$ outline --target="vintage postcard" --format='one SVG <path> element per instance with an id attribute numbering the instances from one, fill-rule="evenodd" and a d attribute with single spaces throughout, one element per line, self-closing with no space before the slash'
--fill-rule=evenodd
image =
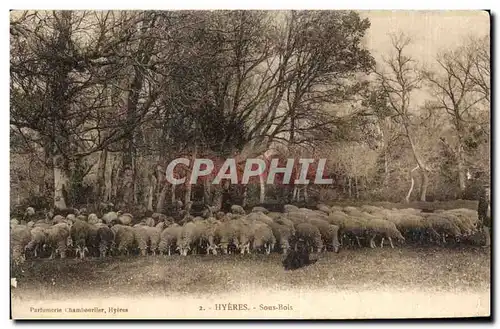
<path id="1" fill-rule="evenodd" d="M 482 11 L 243 10 L 50 10 L 15 10 L 10 12 L 10 281 L 11 319 L 400 319 L 476 317 L 491 317 L 490 105 L 490 12 Z"/>

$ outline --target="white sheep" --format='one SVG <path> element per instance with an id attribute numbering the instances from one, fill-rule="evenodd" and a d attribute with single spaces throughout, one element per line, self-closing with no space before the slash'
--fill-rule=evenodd
<path id="1" fill-rule="evenodd" d="M 160 253 L 166 254 L 164 253 L 166 253 L 170 256 L 172 252 L 172 247 L 173 249 L 176 245 L 178 236 L 180 236 L 180 235 L 182 228 L 181 226 L 175 223 L 169 226 L 162 231 L 160 238 L 159 249 Z"/>
<path id="2" fill-rule="evenodd" d="M 299 211 L 299 208 L 293 205 L 287 204 L 285 205 L 284 206 L 284 213 L 294 212 Z"/>
<path id="3" fill-rule="evenodd" d="M 383 246 L 384 241 L 386 237 L 390 242 L 391 248 L 395 248 L 394 247 L 392 240 L 394 238 L 398 239 L 401 242 L 405 242 L 405 239 L 394 223 L 390 221 L 384 219 L 376 219 L 368 220 L 365 222 L 368 229 L 371 235 L 370 242 L 370 247 L 373 248 L 376 246 L 374 241 L 375 237 L 380 236 L 382 237 L 380 247 L 384 247 Z"/>
<path id="4" fill-rule="evenodd" d="M 147 225 L 142 225 L 134 227 L 135 239 L 142 256 L 147 256 L 147 251 L 148 245 L 152 254 L 155 255 L 159 245 L 161 237 L 161 234 L 165 225 L 163 221 L 156 226 L 152 227 Z"/>
<path id="5" fill-rule="evenodd" d="M 295 225 L 296 238 L 299 240 L 303 240 L 308 248 L 313 252 L 315 247 L 318 253 L 323 249 L 323 244 L 322 240 L 321 235 L 317 227 L 307 222 L 306 222 Z M 294 246 L 297 247 L 297 244 Z"/>
<path id="6" fill-rule="evenodd" d="M 199 223 L 189 222 L 182 226 L 180 233 L 180 235 L 177 240 L 177 248 L 182 256 L 186 256 L 193 249 L 193 253 L 197 253 L 197 249 L 199 245 L 201 238 L 202 240 L 204 226 Z"/>
<path id="7" fill-rule="evenodd" d="M 24 254 L 25 248 L 30 241 L 31 237 L 30 229 L 23 225 L 16 225 L 11 229 L 10 236 L 10 240 L 11 258 L 17 266 L 25 261 L 25 256 Z"/>
<path id="8" fill-rule="evenodd" d="M 88 215 L 87 222 L 90 224 L 96 224 L 102 222 L 95 213 L 92 213 Z"/>
<path id="9" fill-rule="evenodd" d="M 124 254 L 129 255 L 130 250 L 135 246 L 136 242 L 135 237 L 135 233 L 134 228 L 125 225 L 117 224 L 111 227 L 112 232 L 113 231 L 115 239 L 114 241 L 114 245 L 117 250 L 119 254 Z"/>
<path id="10" fill-rule="evenodd" d="M 327 215 L 329 215 L 332 211 L 327 205 L 323 204 L 318 204 L 316 207 L 318 210 L 326 214 Z"/>
<path id="11" fill-rule="evenodd" d="M 264 207 L 258 206 L 254 207 L 253 207 L 251 212 L 253 213 L 254 212 L 261 212 L 265 214 L 268 214 L 269 212 L 269 210 Z"/>
<path id="12" fill-rule="evenodd" d="M 236 205 L 232 205 L 231 208 L 231 213 L 236 214 L 242 215 L 246 215 L 246 213 L 242 206 Z"/>
<path id="13" fill-rule="evenodd" d="M 49 259 L 53 259 L 58 252 L 62 259 L 66 257 L 67 244 L 68 238 L 70 235 L 70 228 L 68 224 L 64 223 L 58 223 L 49 228 L 45 230 L 46 237 L 45 238 L 45 246 L 51 250 L 51 254 Z"/>
<path id="14" fill-rule="evenodd" d="M 77 219 L 70 228 L 70 232 L 72 243 L 75 248 L 77 257 L 79 256 L 81 259 L 85 258 L 85 253 L 89 251 L 88 247 L 89 241 L 93 241 L 93 225 L 83 221 Z"/>
<path id="15" fill-rule="evenodd" d="M 106 257 L 107 253 L 111 250 L 114 244 L 115 239 L 115 235 L 113 231 L 113 230 L 106 225 L 102 223 L 97 223 L 95 224 L 98 228 L 97 233 L 97 238 L 99 242 L 99 256 L 102 258 Z"/>
<path id="16" fill-rule="evenodd" d="M 107 225 L 111 225 L 117 223 L 118 219 L 118 213 L 114 212 L 109 212 L 105 214 L 104 214 L 102 218 L 103 222 L 107 224 Z"/>
<path id="17" fill-rule="evenodd" d="M 318 218 L 311 218 L 308 222 L 313 225 L 317 227 L 319 231 L 324 242 L 325 246 L 329 246 L 337 253 L 339 250 L 340 244 L 338 236 L 339 226 L 333 225 L 326 221 L 322 219 Z"/>
<path id="18" fill-rule="evenodd" d="M 118 222 L 122 224 L 123 225 L 131 225 L 133 221 L 133 215 L 129 213 L 125 213 L 118 216 Z"/>
<path id="19" fill-rule="evenodd" d="M 259 221 L 255 221 L 251 226 L 252 233 L 251 237 L 252 241 L 252 249 L 257 250 L 264 250 L 267 255 L 273 250 L 276 243 L 276 239 L 270 226 L 264 223 Z M 247 247 L 247 252 L 250 253 L 250 251 Z"/>

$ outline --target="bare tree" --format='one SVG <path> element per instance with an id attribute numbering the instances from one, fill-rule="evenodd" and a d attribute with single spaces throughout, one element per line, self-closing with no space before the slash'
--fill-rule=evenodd
<path id="1" fill-rule="evenodd" d="M 490 98 L 489 65 L 489 48 L 485 40 L 472 40 L 454 50 L 442 53 L 437 57 L 438 70 L 434 72 L 428 70 L 424 71 L 424 76 L 429 85 L 432 94 L 435 100 L 428 104 L 429 108 L 444 110 L 449 117 L 456 133 L 456 146 L 452 147 L 457 166 L 459 187 L 462 193 L 466 187 L 466 174 L 465 141 L 468 136 L 470 125 L 477 121 L 477 111 L 484 107 L 489 108 Z M 443 140 L 444 144 L 449 145 L 449 141 Z"/>
<path id="2" fill-rule="evenodd" d="M 384 63 L 387 68 L 387 71 L 380 69 L 375 70 L 376 77 L 382 89 L 387 96 L 388 106 L 392 110 L 394 118 L 401 126 L 410 145 L 415 160 L 421 173 L 422 181 L 422 186 L 420 196 L 420 201 L 425 201 L 429 179 L 428 174 L 430 170 L 420 152 L 415 140 L 415 135 L 413 121 L 415 107 L 412 106 L 412 93 L 416 90 L 420 88 L 422 79 L 419 69 L 415 60 L 405 54 L 407 47 L 411 42 L 410 38 L 403 34 L 391 36 L 392 45 L 394 53 L 390 58 L 384 59 Z M 410 194 L 407 194 L 406 200 L 408 203 Z"/>

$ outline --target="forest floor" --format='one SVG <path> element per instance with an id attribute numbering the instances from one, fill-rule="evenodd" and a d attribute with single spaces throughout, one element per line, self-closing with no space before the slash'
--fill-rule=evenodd
<path id="1" fill-rule="evenodd" d="M 363 316 L 383 318 L 384 310 L 402 310 L 402 316 L 418 316 L 420 310 L 424 316 L 440 316 L 438 308 L 456 306 L 460 309 L 443 310 L 443 316 L 489 315 L 490 270 L 490 250 L 480 247 L 429 247 L 405 246 L 401 248 L 363 248 L 345 249 L 337 254 L 328 252 L 319 255 L 316 263 L 294 271 L 284 271 L 281 262 L 284 255 L 219 255 L 171 256 L 123 257 L 84 260 L 66 259 L 28 261 L 11 275 L 17 279 L 18 287 L 10 289 L 14 307 L 22 305 L 48 305 L 46 301 L 83 300 L 103 300 L 140 301 L 158 298 L 163 302 L 168 298 L 204 298 L 211 295 L 217 303 L 233 302 L 235 295 L 244 303 L 267 301 L 277 296 L 290 295 L 283 301 L 295 301 L 304 307 L 321 299 L 320 294 L 331 304 L 333 296 L 342 296 L 342 305 L 354 302 L 357 306 L 348 307 L 354 314 L 338 312 L 345 308 L 336 308 L 337 315 L 343 318 Z M 375 310 L 382 307 L 380 303 L 385 301 L 385 307 L 371 315 L 363 305 L 371 299 L 373 304 L 370 309 Z M 202 302 L 195 302 L 181 308 L 194 310 Z M 378 291 L 370 296 L 361 297 L 364 293 Z M 389 317 L 398 317 L 398 313 L 387 313 Z M 304 304 L 310 293 L 311 302 Z M 321 307 L 313 310 L 327 311 Z M 214 298 L 222 294 L 227 297 Z"/>

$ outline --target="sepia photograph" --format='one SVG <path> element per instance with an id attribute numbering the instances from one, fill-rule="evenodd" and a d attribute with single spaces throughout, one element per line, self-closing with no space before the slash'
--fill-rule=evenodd
<path id="1" fill-rule="evenodd" d="M 448 319 L 467 318 L 491 321 L 492 214 L 491 209 L 491 12 L 482 10 L 63 10 L 10 10 L 9 99 L 10 140 L 9 169 L 10 316 L 11 320 L 44 319 L 242 319 L 318 319 L 333 320 Z"/>

